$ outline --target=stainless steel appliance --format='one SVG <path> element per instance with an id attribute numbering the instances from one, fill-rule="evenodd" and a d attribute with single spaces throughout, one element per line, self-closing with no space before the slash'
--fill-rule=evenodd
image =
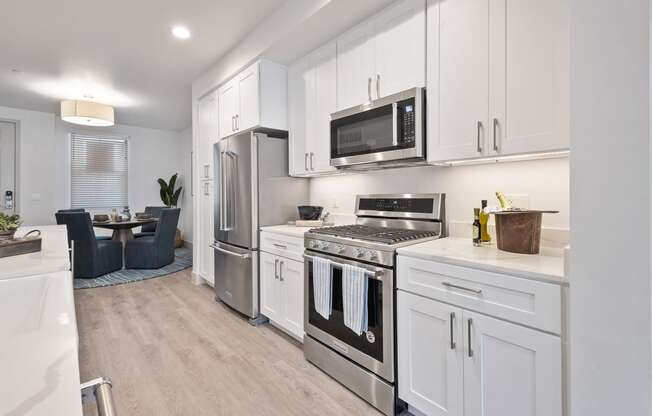
<path id="1" fill-rule="evenodd" d="M 215 186 L 214 221 L 215 283 L 216 298 L 252 319 L 254 324 L 259 316 L 259 263 L 258 254 L 260 226 L 284 223 L 296 218 L 296 206 L 308 202 L 308 180 L 288 176 L 288 155 L 287 132 L 267 130 L 252 130 L 222 139 L 214 145 Z"/>
<path id="2" fill-rule="evenodd" d="M 331 114 L 331 157 L 330 164 L 338 168 L 371 169 L 409 165 L 424 164 L 426 159 L 425 144 L 425 89 L 415 88 L 364 104 Z"/>
<path id="3" fill-rule="evenodd" d="M 305 323 L 304 354 L 306 358 L 383 412 L 391 416 L 402 407 L 396 397 L 395 380 L 395 268 L 397 248 L 445 236 L 444 194 L 403 194 L 399 195 L 358 195 L 356 202 L 357 223 L 352 225 L 313 229 L 305 234 Z M 342 270 L 345 263 L 366 269 L 368 278 L 368 330 L 360 336 L 345 326 L 343 316 Z M 318 257 L 331 260 L 332 286 L 332 313 L 329 319 L 323 318 L 315 309 L 313 286 L 313 260 Z"/>

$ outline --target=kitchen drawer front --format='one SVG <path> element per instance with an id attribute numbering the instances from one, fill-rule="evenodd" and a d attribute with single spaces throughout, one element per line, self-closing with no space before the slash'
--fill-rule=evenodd
<path id="1" fill-rule="evenodd" d="M 260 249 L 266 252 L 298 261 L 303 262 L 304 242 L 303 238 L 290 236 L 276 233 L 262 231 L 260 234 Z"/>
<path id="2" fill-rule="evenodd" d="M 522 278 L 403 256 L 398 256 L 397 287 L 402 290 L 524 325 L 557 334 L 561 334 L 561 286 Z"/>

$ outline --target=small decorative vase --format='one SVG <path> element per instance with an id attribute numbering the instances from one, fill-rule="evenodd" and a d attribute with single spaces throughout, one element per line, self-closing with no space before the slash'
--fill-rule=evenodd
<path id="1" fill-rule="evenodd" d="M 16 230 L 8 230 L 4 231 L 0 231 L 0 241 L 8 240 L 12 240 L 13 239 L 16 232 Z"/>

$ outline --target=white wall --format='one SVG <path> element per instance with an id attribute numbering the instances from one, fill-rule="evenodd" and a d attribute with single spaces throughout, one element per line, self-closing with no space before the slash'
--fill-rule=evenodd
<path id="1" fill-rule="evenodd" d="M 495 191 L 501 191 L 511 196 L 518 196 L 514 200 L 515 204 L 535 209 L 549 209 L 560 210 L 559 214 L 544 215 L 543 224 L 545 228 L 567 231 L 569 227 L 569 163 L 567 158 L 534 161 L 451 167 L 437 167 L 433 166 L 384 170 L 311 179 L 311 203 L 324 206 L 327 211 L 337 214 L 353 214 L 356 194 L 375 193 L 426 193 L 431 192 L 446 193 L 446 213 L 448 222 L 470 224 L 473 220 L 473 208 L 480 207 L 480 200 L 487 199 L 490 206 L 498 205 L 495 195 Z M 336 203 L 338 208 L 332 207 Z"/>
<path id="2" fill-rule="evenodd" d="M 190 154 L 186 154 L 183 140 L 183 136 L 180 132 L 121 125 L 105 128 L 92 128 L 70 124 L 62 121 L 57 117 L 55 123 L 56 157 L 56 209 L 70 208 L 70 133 L 77 133 L 96 134 L 119 137 L 127 137 L 129 141 L 129 206 L 132 213 L 143 211 L 147 205 L 161 206 L 157 178 L 161 177 L 167 181 L 173 173 L 179 173 L 178 184 L 185 187 L 180 198 L 179 206 L 183 208 L 186 199 L 191 199 L 188 192 L 184 192 L 187 186 L 189 189 L 190 182 L 185 162 L 189 163 Z M 185 234 L 186 230 L 183 226 L 188 215 L 192 218 L 192 209 L 187 213 L 182 208 L 182 217 L 179 223 L 179 227 Z"/>
<path id="3" fill-rule="evenodd" d="M 185 224 L 192 224 L 192 212 L 189 186 L 191 141 L 190 129 L 179 132 L 120 125 L 109 128 L 94 129 L 65 123 L 52 113 L 37 112 L 0 106 L 0 119 L 16 122 L 18 126 L 17 137 L 17 207 L 26 225 L 51 224 L 55 222 L 54 215 L 55 210 L 70 207 L 70 147 L 69 134 L 73 131 L 91 133 L 98 132 L 109 135 L 129 137 L 129 202 L 132 212 L 143 210 L 146 205 L 160 205 L 159 188 L 156 180 L 159 176 L 168 179 L 171 174 L 178 172 L 181 185 L 189 190 L 181 195 L 182 216 L 179 227 L 192 238 L 192 227 Z"/>
<path id="4" fill-rule="evenodd" d="M 648 416 L 652 414 L 651 387 L 650 201 L 649 60 L 650 41 L 648 0 L 613 1 L 609 0 L 572 0 L 571 65 L 571 236 L 570 277 L 571 408 L 573 416 Z"/>
<path id="5" fill-rule="evenodd" d="M 17 132 L 17 187 L 16 192 L 17 208 L 26 224 L 48 224 L 54 222 L 55 198 L 57 192 L 54 172 L 56 163 L 54 156 L 56 149 L 56 144 L 54 139 L 55 123 L 55 114 L 4 107 L 0 107 L 0 119 L 16 122 L 18 127 Z"/>

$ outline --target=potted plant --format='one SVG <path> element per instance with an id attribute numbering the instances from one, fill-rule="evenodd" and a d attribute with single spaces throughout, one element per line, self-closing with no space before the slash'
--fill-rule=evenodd
<path id="1" fill-rule="evenodd" d="M 168 182 L 161 178 L 157 179 L 160 186 L 160 196 L 163 203 L 167 208 L 173 207 L 177 207 L 178 200 L 182 191 L 183 187 L 179 187 L 175 189 L 178 174 L 174 173 Z M 181 232 L 177 227 L 176 234 L 176 248 L 182 247 L 183 243 Z"/>
<path id="2" fill-rule="evenodd" d="M 6 240 L 13 239 L 15 232 L 22 222 L 20 219 L 19 215 L 8 215 L 0 212 L 0 240 Z"/>

